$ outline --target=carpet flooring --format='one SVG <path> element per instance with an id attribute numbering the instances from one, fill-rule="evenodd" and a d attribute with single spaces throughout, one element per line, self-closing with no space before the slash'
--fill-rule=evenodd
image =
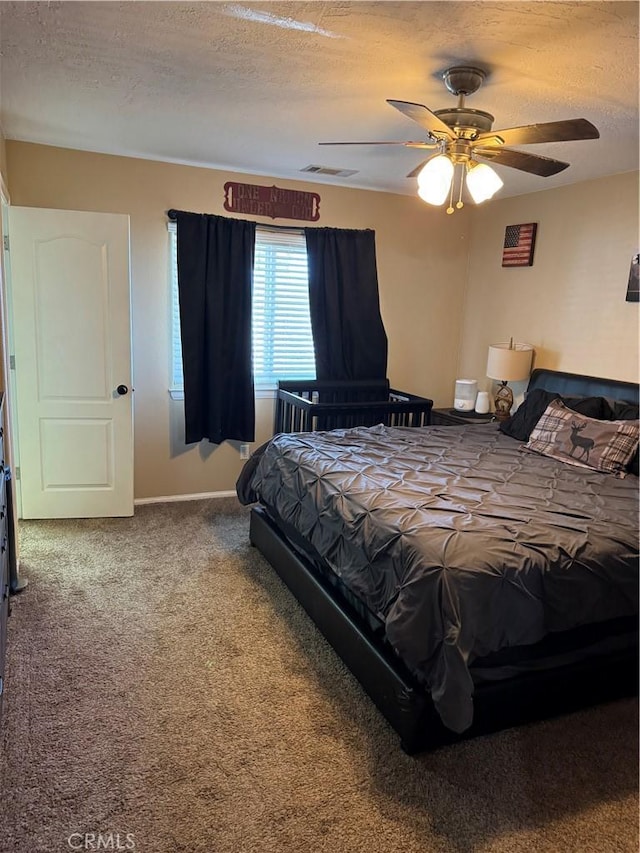
<path id="1" fill-rule="evenodd" d="M 0 852 L 5 853 L 62 853 L 71 850 L 128 849 L 143 853 L 361 853 L 624 853 L 638 850 L 638 707 L 631 699 L 412 757 L 404 755 L 395 735 L 262 557 L 248 543 L 248 513 L 234 499 L 140 506 L 132 519 L 21 522 L 22 573 L 29 587 L 14 599 L 9 628 L 0 764 Z"/>

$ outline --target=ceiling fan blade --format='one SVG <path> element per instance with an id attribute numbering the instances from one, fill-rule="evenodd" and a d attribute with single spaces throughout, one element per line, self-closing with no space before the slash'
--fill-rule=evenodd
<path id="1" fill-rule="evenodd" d="M 433 148 L 437 147 L 437 143 L 433 142 L 404 141 L 358 141 L 354 142 L 319 142 L 318 145 L 398 145 L 415 148 Z"/>
<path id="2" fill-rule="evenodd" d="M 480 134 L 473 142 L 476 143 L 496 137 L 502 140 L 504 145 L 517 145 L 592 139 L 599 138 L 600 134 L 596 127 L 585 118 L 575 119 L 544 123 L 512 128 L 500 129 Z"/>
<path id="3" fill-rule="evenodd" d="M 443 138 L 455 141 L 456 137 L 450 127 L 431 111 L 423 105 L 407 102 L 387 99 L 387 103 L 394 107 L 406 116 L 416 122 L 432 136 L 436 139 Z"/>
<path id="4" fill-rule="evenodd" d="M 406 178 L 416 178 L 422 169 L 425 165 L 432 158 L 428 158 L 423 161 L 411 171 L 411 172 L 407 174 Z"/>
<path id="5" fill-rule="evenodd" d="M 544 177 L 552 176 L 566 169 L 571 164 L 542 156 L 500 147 L 474 147 L 473 156 L 495 163 Z"/>

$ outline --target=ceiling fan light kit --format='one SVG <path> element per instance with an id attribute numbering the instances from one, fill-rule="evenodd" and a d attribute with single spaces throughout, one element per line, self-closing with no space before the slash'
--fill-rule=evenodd
<path id="1" fill-rule="evenodd" d="M 426 162 L 417 177 L 418 189 L 418 195 L 427 203 L 438 206 L 442 205 L 448 196 L 454 174 L 454 166 L 451 160 L 445 155 L 437 155 Z"/>
<path id="2" fill-rule="evenodd" d="M 488 165 L 481 163 L 472 162 L 468 166 L 466 181 L 467 188 L 475 203 L 478 204 L 493 197 L 498 190 L 504 185 L 502 180 L 498 174 Z"/>
<path id="3" fill-rule="evenodd" d="M 464 182 L 474 202 L 479 204 L 491 198 L 503 186 L 503 182 L 497 173 L 487 165 L 474 162 L 455 164 L 445 153 L 429 159 L 417 175 L 419 197 L 426 202 L 435 206 L 440 206 L 449 198 L 448 214 L 454 212 L 453 200 L 455 180 L 455 168 L 460 165 L 460 177 L 458 197 L 455 208 L 459 209 L 464 206 L 462 199 L 462 187 Z"/>
<path id="4" fill-rule="evenodd" d="M 452 213 L 457 169 L 460 176 L 455 208 L 463 208 L 463 185 L 476 204 L 492 198 L 504 184 L 497 172 L 485 163 L 477 162 L 483 160 L 543 177 L 554 175 L 569 167 L 568 163 L 540 155 L 523 152 L 504 146 L 593 139 L 600 138 L 595 126 L 584 118 L 564 120 L 492 131 L 494 117 L 490 113 L 465 107 L 465 97 L 478 91 L 488 73 L 477 66 L 463 65 L 449 68 L 441 74 L 446 88 L 459 99 L 456 107 L 432 111 L 424 105 L 395 100 L 386 101 L 427 131 L 427 139 L 421 142 L 325 143 L 319 144 L 399 144 L 411 148 L 436 149 L 437 153 L 421 163 L 407 177 L 418 179 L 418 196 L 429 204 L 440 206 L 449 198 L 447 213 Z"/>

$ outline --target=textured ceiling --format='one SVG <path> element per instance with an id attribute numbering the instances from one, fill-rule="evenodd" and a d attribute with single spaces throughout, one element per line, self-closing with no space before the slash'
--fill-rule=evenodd
<path id="1" fill-rule="evenodd" d="M 404 177 L 426 156 L 424 152 L 394 146 L 318 147 L 319 140 L 423 140 L 419 126 L 385 103 L 387 98 L 418 102 L 434 110 L 457 105 L 443 85 L 440 72 L 454 63 L 478 64 L 489 72 L 486 82 L 466 105 L 495 115 L 494 129 L 583 116 L 600 129 L 600 140 L 526 146 L 526 150 L 571 162 L 571 167 L 555 177 L 543 178 L 496 166 L 506 184 L 500 196 L 515 195 L 638 168 L 638 2 L 322 2 L 200 3 L 160 2 L 0 2 L 1 94 L 0 122 L 6 138 L 97 151 L 189 163 L 251 173 L 413 194 L 415 182 Z M 299 172 L 309 164 L 357 170 L 350 178 L 319 178 Z"/>

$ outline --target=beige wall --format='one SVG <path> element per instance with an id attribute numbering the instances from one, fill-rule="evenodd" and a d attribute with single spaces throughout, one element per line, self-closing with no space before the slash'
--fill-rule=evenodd
<path id="1" fill-rule="evenodd" d="M 6 300 L 4 278 L 4 252 L 0 252 L 0 389 L 5 390 L 7 386 L 7 374 L 4 354 L 7 347 L 6 340 Z M 6 154 L 6 144 L 4 136 L 0 127 L 0 200 L 8 201 L 7 163 Z M 1 209 L 0 212 L 0 232 L 4 234 L 4 226 Z M 5 402 L 5 433 L 6 427 L 8 405 Z"/>
<path id="2" fill-rule="evenodd" d="M 182 403 L 169 400 L 169 321 L 166 210 L 172 208 L 223 214 L 223 185 L 227 179 L 319 192 L 321 199 L 321 226 L 375 229 L 381 306 L 389 341 L 389 379 L 399 389 L 433 397 L 437 404 L 450 404 L 456 371 L 467 264 L 469 212 L 465 210 L 450 217 L 412 197 L 362 191 L 83 152 L 9 141 L 7 147 L 11 199 L 13 205 L 128 213 L 131 219 L 131 249 L 135 410 L 135 494 L 137 498 L 232 490 L 241 467 L 237 448 L 225 443 L 218 448 L 207 444 L 184 446 Z M 264 441 L 271 433 L 272 402 L 258 399 L 256 442 Z"/>
<path id="3" fill-rule="evenodd" d="M 638 251 L 638 173 L 628 173 L 510 199 L 496 200 L 473 211 L 468 285 L 464 309 L 458 373 L 479 379 L 480 387 L 490 387 L 485 375 L 488 344 L 513 339 L 534 344 L 536 366 L 634 381 L 639 377 L 638 346 L 638 304 L 624 301 L 632 255 Z M 533 267 L 503 270 L 500 263 L 505 226 L 537 221 L 538 227 Z"/>
<path id="4" fill-rule="evenodd" d="M 7 176 L 7 167 L 6 148 L 6 144 L 4 136 L 0 128 L 0 174 L 4 179 L 6 184 Z"/>
<path id="5" fill-rule="evenodd" d="M 223 214 L 223 183 L 233 179 L 321 193 L 321 226 L 375 228 L 381 305 L 389 340 L 389 378 L 395 387 L 434 398 L 436 405 L 451 405 L 455 376 L 477 377 L 481 387 L 491 387 L 485 375 L 487 345 L 511 337 L 535 345 L 536 365 L 631 380 L 638 380 L 638 304 L 624 302 L 631 255 L 638 250 L 638 174 L 627 174 L 504 200 L 448 216 L 412 197 L 353 190 L 7 141 L 5 163 L 0 139 L 0 162 L 14 205 L 129 213 L 131 222 L 133 339 L 135 403 L 135 494 L 137 498 L 232 490 L 241 466 L 236 445 L 184 446 L 182 403 L 169 400 L 169 303 L 168 299 L 166 211 L 169 207 Z M 502 269 L 501 256 L 505 226 L 523 222 L 538 222 L 537 244 L 532 268 Z M 257 444 L 271 435 L 272 401 L 257 400 Z"/>

